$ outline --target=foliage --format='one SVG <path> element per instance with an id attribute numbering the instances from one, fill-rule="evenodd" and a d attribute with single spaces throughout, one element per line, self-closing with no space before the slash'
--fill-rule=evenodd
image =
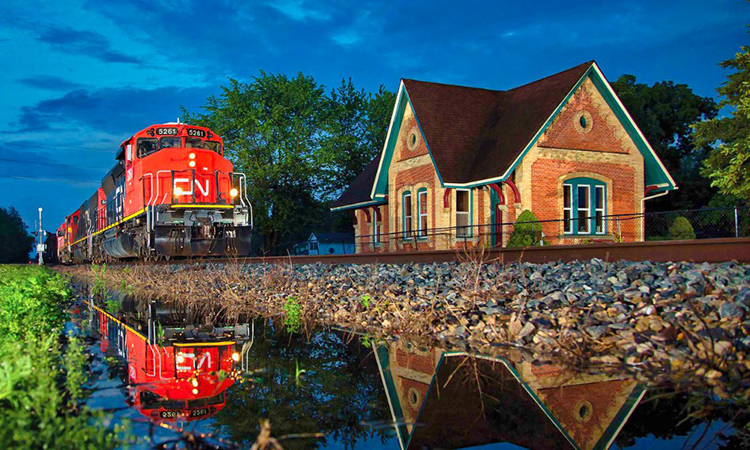
<path id="1" fill-rule="evenodd" d="M 4 361 L 0 368 L 0 443 L 9 448 L 112 448 L 116 446 L 114 434 L 96 423 L 102 417 L 78 406 L 83 394 L 81 386 L 86 377 L 85 368 L 86 357 L 80 342 L 72 338 L 64 354 L 58 339 L 67 317 L 61 310 L 70 295 L 65 281 L 58 275 L 36 266 L 2 266 L 0 270 L 0 361 Z"/>
<path id="2" fill-rule="evenodd" d="M 314 227 L 329 229 L 335 225 L 327 206 L 359 173 L 382 146 L 395 95 L 382 88 L 374 95 L 355 89 L 351 81 L 343 81 L 341 86 L 327 95 L 324 88 L 311 77 L 300 73 L 293 77 L 261 73 L 248 84 L 231 79 L 219 97 L 209 97 L 202 113 L 183 112 L 190 122 L 210 127 L 223 137 L 226 149 L 225 154 L 235 164 L 235 170 L 246 173 L 249 199 L 253 205 L 256 228 L 264 238 L 264 251 L 271 251 L 283 241 L 293 242 Z M 349 231 L 351 223 L 339 223 L 338 228 Z M 346 216 L 335 215 L 340 220 Z"/>
<path id="3" fill-rule="evenodd" d="M 107 288 L 105 279 L 106 273 L 107 268 L 106 263 L 99 265 L 92 263 L 91 270 L 94 275 L 94 281 L 91 288 L 91 292 L 93 296 L 97 296 L 104 297 L 107 292 Z"/>
<path id="4" fill-rule="evenodd" d="M 718 188 L 722 193 L 739 197 L 750 204 L 750 142 L 750 47 L 744 45 L 734 58 L 721 63 L 722 68 L 735 70 L 728 77 L 728 81 L 716 90 L 723 98 L 719 104 L 720 108 L 729 107 L 729 115 L 695 124 L 696 146 L 714 146 L 704 163 L 702 173 L 711 180 L 711 185 Z"/>
<path id="5" fill-rule="evenodd" d="M 688 219 L 682 216 L 680 216 L 675 219 L 673 223 L 669 229 L 669 238 L 672 240 L 684 240 L 695 239 L 696 237 L 694 230 Z"/>
<path id="6" fill-rule="evenodd" d="M 16 210 L 12 206 L 7 209 L 0 207 L 0 264 L 15 263 L 26 263 L 29 259 L 29 254 L 33 248 L 34 238 L 27 233 L 27 227 Z"/>
<path id="7" fill-rule="evenodd" d="M 705 143 L 697 143 L 691 126 L 698 121 L 715 118 L 717 114 L 717 106 L 712 98 L 696 95 L 689 86 L 668 81 L 657 82 L 650 86 L 642 83 L 637 83 L 635 76 L 625 74 L 612 83 L 613 88 L 667 169 L 681 189 L 649 202 L 649 209 L 656 211 L 704 207 L 716 192 L 710 188 L 708 180 L 702 177 L 699 172 L 703 161 L 708 154 L 709 148 Z"/>
<path id="8" fill-rule="evenodd" d="M 542 226 L 534 214 L 530 210 L 525 210 L 517 217 L 514 229 L 509 238 L 508 247 L 532 247 L 536 246 L 547 245 L 542 238 Z"/>
<path id="9" fill-rule="evenodd" d="M 284 320 L 284 325 L 287 330 L 292 333 L 295 333 L 300 331 L 302 327 L 302 308 L 297 297 L 290 296 L 285 299 L 284 308 L 285 317 Z"/>
<path id="10" fill-rule="evenodd" d="M 370 295 L 369 294 L 365 294 L 360 298 L 360 302 L 365 309 L 368 310 L 370 309 L 372 299 Z"/>

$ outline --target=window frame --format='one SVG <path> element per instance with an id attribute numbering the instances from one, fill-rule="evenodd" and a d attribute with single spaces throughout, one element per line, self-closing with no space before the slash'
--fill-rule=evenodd
<path id="1" fill-rule="evenodd" d="M 372 241 L 373 245 L 377 247 L 381 245 L 381 229 L 382 225 L 380 220 L 378 220 L 379 211 L 376 206 L 373 211 L 372 228 L 372 235 L 373 233 Z"/>
<path id="2" fill-rule="evenodd" d="M 567 236 L 594 236 L 607 235 L 607 222 L 605 218 L 607 215 L 607 203 L 608 199 L 607 190 L 607 183 L 597 179 L 586 177 L 579 177 L 566 180 L 563 184 L 563 196 L 562 200 L 563 208 L 563 234 Z M 585 189 L 585 194 L 587 198 L 587 203 L 585 208 L 581 207 L 579 203 L 581 189 Z M 570 188 L 570 204 L 566 206 L 565 199 L 565 190 Z M 585 229 L 581 230 L 581 213 L 586 212 Z M 601 192 L 601 206 L 596 206 L 597 192 Z M 597 226 L 597 214 L 601 214 L 601 230 Z M 569 215 L 569 220 L 564 219 L 567 212 Z"/>
<path id="3" fill-rule="evenodd" d="M 417 192 L 417 237 L 420 239 L 427 239 L 427 231 L 429 228 L 429 210 L 428 195 L 427 188 L 420 188 Z M 425 212 L 422 214 L 422 206 L 424 205 Z M 425 222 L 423 228 L 422 221 L 423 216 Z"/>
<path id="4" fill-rule="evenodd" d="M 455 199 L 454 216 L 456 231 L 456 238 L 461 239 L 473 237 L 473 227 L 472 229 L 473 221 L 473 198 L 471 189 L 455 189 Z M 459 192 L 465 192 L 467 196 L 467 211 L 459 211 Z M 461 234 L 463 230 L 459 229 L 458 220 L 459 215 L 465 215 L 467 218 L 466 223 L 465 234 Z"/>
<path id="5" fill-rule="evenodd" d="M 404 240 L 410 240 L 412 236 L 410 236 L 413 226 L 412 196 L 411 191 L 407 190 L 402 193 L 402 202 L 401 206 L 402 214 L 402 231 Z M 407 197 L 409 200 L 409 206 L 407 209 Z M 407 219 L 410 225 L 407 228 Z"/>

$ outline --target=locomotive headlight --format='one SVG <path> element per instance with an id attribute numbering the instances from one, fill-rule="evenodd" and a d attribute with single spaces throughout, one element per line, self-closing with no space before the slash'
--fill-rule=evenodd
<path id="1" fill-rule="evenodd" d="M 183 193 L 183 191 L 181 187 L 175 187 L 174 190 L 174 196 L 176 196 L 177 197 L 182 195 Z"/>
<path id="2" fill-rule="evenodd" d="M 194 160 L 190 160 L 188 164 L 191 168 L 195 167 L 196 163 Z"/>
<path id="3" fill-rule="evenodd" d="M 238 190 L 236 188 L 232 188 L 230 191 L 230 196 L 234 198 L 235 197 L 238 195 Z"/>
<path id="4" fill-rule="evenodd" d="M 176 362 L 179 364 L 181 364 L 185 362 L 185 358 L 182 354 L 178 354 L 176 358 Z"/>
<path id="5" fill-rule="evenodd" d="M 197 390 L 199 389 L 194 388 L 193 390 L 192 388 L 192 393 L 193 395 L 197 395 L 199 391 Z"/>
<path id="6" fill-rule="evenodd" d="M 231 356 L 233 360 L 233 361 L 238 362 L 240 358 L 240 357 L 239 353 L 235 352 L 233 352 Z"/>
<path id="7" fill-rule="evenodd" d="M 197 379 L 195 378 L 193 378 L 191 382 L 191 383 L 193 386 L 194 387 L 198 387 L 198 383 L 199 384 Z"/>
<path id="8" fill-rule="evenodd" d="M 196 154 L 192 152 L 189 155 L 189 159 L 194 160 L 196 156 Z"/>

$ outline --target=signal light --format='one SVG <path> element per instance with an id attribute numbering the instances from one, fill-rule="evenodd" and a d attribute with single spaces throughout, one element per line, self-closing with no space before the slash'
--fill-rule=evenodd
<path id="1" fill-rule="evenodd" d="M 179 197 L 179 196 L 183 195 L 183 191 L 182 188 L 178 187 L 175 187 L 174 190 L 174 195 L 175 197 Z"/>
<path id="2" fill-rule="evenodd" d="M 195 167 L 196 163 L 194 160 L 190 160 L 188 164 L 191 168 Z"/>
<path id="3" fill-rule="evenodd" d="M 235 197 L 238 195 L 238 190 L 236 188 L 232 188 L 230 191 L 230 196 L 234 198 Z"/>
<path id="4" fill-rule="evenodd" d="M 191 152 L 189 155 L 189 159 L 193 160 L 193 158 L 194 160 L 196 156 L 195 153 Z"/>

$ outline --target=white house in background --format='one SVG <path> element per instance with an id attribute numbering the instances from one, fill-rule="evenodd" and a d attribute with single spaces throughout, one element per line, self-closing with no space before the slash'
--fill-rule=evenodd
<path id="1" fill-rule="evenodd" d="M 354 237 L 350 234 L 334 232 L 314 232 L 309 236 L 308 240 L 298 247 L 297 254 L 321 255 L 336 254 L 344 254 L 355 253 L 354 241 Z"/>

